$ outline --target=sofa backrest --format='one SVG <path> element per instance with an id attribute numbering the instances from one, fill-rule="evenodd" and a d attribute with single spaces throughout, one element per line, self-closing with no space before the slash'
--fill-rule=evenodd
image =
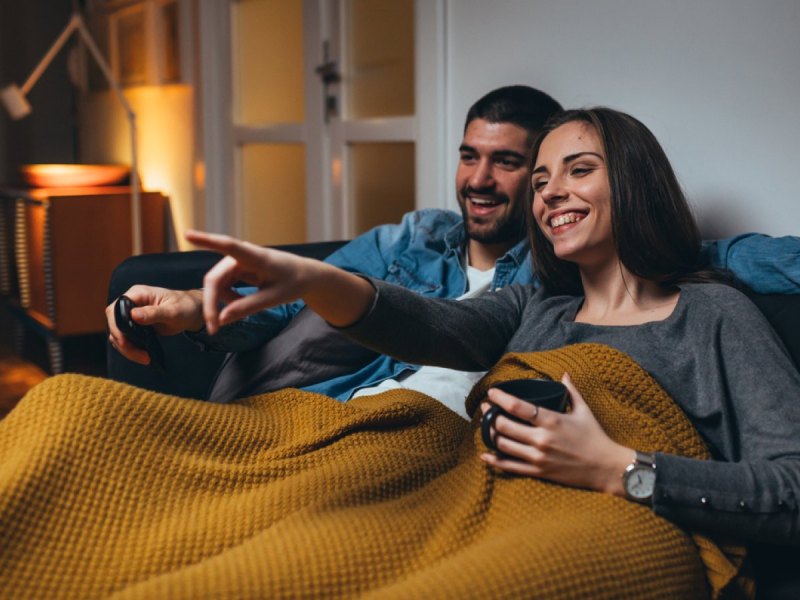
<path id="1" fill-rule="evenodd" d="M 748 293 L 748 295 L 765 316 L 782 340 L 794 362 L 796 367 L 800 370 L 800 295 L 767 295 Z"/>
<path id="2" fill-rule="evenodd" d="M 131 363 L 109 348 L 108 355 L 108 374 L 111 378 L 147 388 L 190 397 L 204 397 L 210 386 L 210 381 L 221 363 L 222 354 L 201 352 L 182 336 L 162 339 L 164 348 L 171 362 L 170 373 L 162 378 L 151 369 Z M 108 302 L 112 301 L 134 284 L 139 283 L 176 289 L 192 289 L 201 287 L 204 274 L 222 257 L 218 254 L 206 251 L 192 251 L 142 255 L 129 258 L 118 266 L 112 275 L 109 287 Z M 796 366 L 800 371 L 800 295 L 766 295 L 747 293 L 763 313 L 785 345 Z M 347 242 L 341 241 L 278 246 L 283 250 L 321 260 Z M 204 381 L 198 373 L 208 373 L 208 381 Z"/>

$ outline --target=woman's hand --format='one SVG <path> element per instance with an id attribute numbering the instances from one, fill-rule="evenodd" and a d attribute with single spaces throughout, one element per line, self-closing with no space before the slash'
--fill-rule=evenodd
<path id="1" fill-rule="evenodd" d="M 531 424 L 516 423 L 502 415 L 495 420 L 496 445 L 502 456 L 489 453 L 482 454 L 480 458 L 493 467 L 511 473 L 541 478 L 567 485 L 624 496 L 621 476 L 634 455 L 634 451 L 611 440 L 603 430 L 567 373 L 561 379 L 571 395 L 572 412 L 564 414 L 540 408 L 537 415 L 535 406 L 494 388 L 489 390 L 488 399 L 509 413 Z M 489 409 L 490 403 L 481 404 L 483 414 Z"/>
<path id="2" fill-rule="evenodd" d="M 345 326 L 353 323 L 366 313 L 374 299 L 375 291 L 371 284 L 364 279 L 322 262 L 259 246 L 224 235 L 187 231 L 185 239 L 199 246 L 227 255 L 205 275 L 203 293 L 203 315 L 208 332 L 213 335 L 222 326 L 264 309 L 302 298 L 309 307 L 334 326 Z M 245 296 L 238 295 L 231 287 L 239 280 L 259 288 L 256 293 Z"/>

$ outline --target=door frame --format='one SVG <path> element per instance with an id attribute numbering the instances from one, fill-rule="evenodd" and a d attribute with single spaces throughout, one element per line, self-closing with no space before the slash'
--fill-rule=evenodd
<path id="1" fill-rule="evenodd" d="M 350 238 L 344 192 L 336 187 L 332 170 L 331 127 L 327 131 L 320 143 L 309 143 L 309 130 L 322 125 L 323 113 L 311 107 L 322 107 L 323 91 L 314 69 L 322 60 L 322 39 L 330 39 L 330 23 L 339 16 L 338 0 L 303 0 L 303 14 L 306 31 L 304 42 L 304 80 L 307 104 L 306 123 L 257 128 L 238 126 L 234 123 L 233 96 L 231 3 L 237 0 L 199 0 L 198 13 L 199 53 L 198 100 L 201 128 L 196 139 L 202 139 L 204 228 L 240 237 L 243 201 L 239 186 L 240 166 L 237 160 L 237 146 L 244 142 L 280 142 L 292 138 L 305 143 L 306 159 L 307 237 L 310 242 Z M 446 172 L 446 41 L 445 36 L 446 0 L 415 0 L 415 116 L 393 119 L 389 126 L 379 120 L 354 122 L 342 121 L 340 135 L 351 141 L 374 140 L 376 128 L 381 128 L 381 138 L 415 142 L 415 208 L 447 207 L 448 176 Z"/>

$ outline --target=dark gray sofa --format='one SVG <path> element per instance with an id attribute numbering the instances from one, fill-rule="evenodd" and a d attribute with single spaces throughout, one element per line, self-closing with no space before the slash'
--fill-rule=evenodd
<path id="1" fill-rule="evenodd" d="M 221 353 L 203 352 L 184 336 L 160 338 L 167 360 L 167 373 L 160 375 L 150 368 L 129 362 L 110 348 L 107 354 L 108 375 L 113 379 L 156 391 L 205 400 L 225 355 Z M 110 282 L 108 300 L 112 301 L 134 284 L 146 284 L 178 289 L 192 289 L 201 287 L 204 274 L 221 257 L 213 252 L 196 251 L 143 255 L 129 258 L 117 267 Z M 800 600 L 800 548 L 793 548 L 753 544 L 750 549 L 759 589 L 758 598 L 768 600 Z M 750 297 L 763 313 L 784 342 L 796 365 L 800 370 L 800 296 L 766 295 L 750 293 Z M 322 259 L 346 242 L 323 242 L 279 247 L 301 255 Z"/>

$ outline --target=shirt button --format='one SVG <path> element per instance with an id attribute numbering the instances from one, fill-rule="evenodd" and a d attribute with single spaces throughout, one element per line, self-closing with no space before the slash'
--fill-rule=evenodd
<path id="1" fill-rule="evenodd" d="M 706 497 L 704 496 L 700 498 L 700 504 L 703 506 L 708 506 L 709 504 L 709 499 Z"/>
<path id="2" fill-rule="evenodd" d="M 739 509 L 743 511 L 747 510 L 748 506 L 747 504 L 744 500 L 740 500 L 738 504 Z"/>

